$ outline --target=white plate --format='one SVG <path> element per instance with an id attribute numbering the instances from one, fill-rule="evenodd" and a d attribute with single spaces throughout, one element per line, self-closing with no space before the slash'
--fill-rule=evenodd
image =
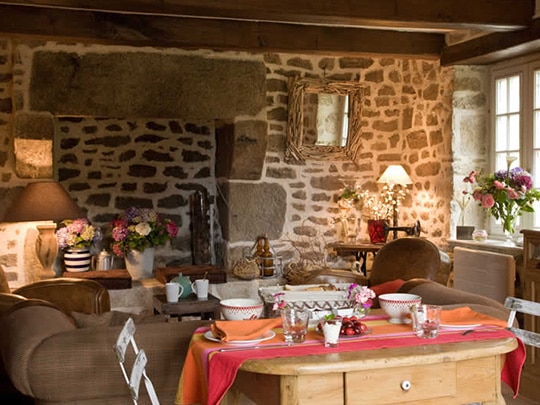
<path id="1" fill-rule="evenodd" d="M 469 329 L 481 326 L 481 324 L 464 324 L 460 325 L 458 324 L 450 325 L 442 324 L 439 326 L 443 328 L 454 329 Z"/>
<path id="2" fill-rule="evenodd" d="M 276 336 L 276 333 L 272 330 L 267 331 L 266 333 L 259 338 L 255 339 L 247 340 L 236 340 L 224 342 L 214 336 L 211 330 L 204 333 L 204 337 L 208 340 L 221 343 L 239 345 L 252 345 L 264 341 L 271 339 Z"/>

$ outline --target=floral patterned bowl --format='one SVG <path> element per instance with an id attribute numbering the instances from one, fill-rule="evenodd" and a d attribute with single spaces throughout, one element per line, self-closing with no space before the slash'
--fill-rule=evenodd
<path id="1" fill-rule="evenodd" d="M 411 323 L 410 312 L 411 305 L 419 305 L 421 302 L 421 297 L 417 295 L 404 293 L 392 293 L 390 294 L 383 294 L 379 296 L 379 302 L 381 307 L 390 318 L 388 322 L 398 324 L 406 324 Z"/>
<path id="2" fill-rule="evenodd" d="M 264 303 L 256 299 L 246 299 L 236 298 L 234 299 L 226 299 L 220 301 L 221 310 L 222 314 L 226 320 L 240 320 L 257 319 L 262 315 Z"/>

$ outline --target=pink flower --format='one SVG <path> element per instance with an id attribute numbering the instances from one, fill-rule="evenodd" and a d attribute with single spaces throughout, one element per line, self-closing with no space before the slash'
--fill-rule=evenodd
<path id="1" fill-rule="evenodd" d="M 477 189 L 473 191 L 472 195 L 474 200 L 477 201 L 482 201 L 483 197 L 481 190 Z"/>
<path id="2" fill-rule="evenodd" d="M 169 222 L 165 224 L 166 229 L 169 236 L 173 237 L 173 238 L 177 236 L 178 232 L 178 228 L 176 224 L 173 222 Z"/>
<path id="3" fill-rule="evenodd" d="M 483 208 L 492 208 L 495 203 L 495 201 L 493 195 L 489 194 L 486 194 L 482 196 L 481 200 L 481 204 Z"/>
<path id="4" fill-rule="evenodd" d="M 497 180 L 496 179 L 493 183 L 493 185 L 496 187 L 494 188 L 501 190 L 499 189 L 504 189 L 505 187 L 505 185 L 501 182 Z"/>
<path id="5" fill-rule="evenodd" d="M 471 171 L 468 176 L 466 176 L 463 180 L 463 182 L 469 183 L 473 184 L 476 180 L 476 173 L 475 171 Z"/>
<path id="6" fill-rule="evenodd" d="M 509 187 L 507 189 L 508 197 L 513 200 L 519 199 L 520 197 L 520 195 L 513 189 Z"/>

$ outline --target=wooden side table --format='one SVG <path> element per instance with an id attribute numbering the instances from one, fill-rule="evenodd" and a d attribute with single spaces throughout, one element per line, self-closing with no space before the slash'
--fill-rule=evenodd
<path id="1" fill-rule="evenodd" d="M 162 314 L 168 316 L 178 316 L 179 320 L 181 320 L 182 315 L 200 315 L 202 319 L 220 319 L 220 299 L 210 294 L 208 296 L 208 300 L 200 300 L 193 294 L 174 303 L 168 303 L 164 294 L 160 295 L 155 295 L 153 298 L 153 304 L 155 313 Z"/>
<path id="2" fill-rule="evenodd" d="M 347 243 L 339 242 L 331 243 L 327 245 L 327 247 L 334 250 L 337 255 L 343 256 L 350 255 L 354 255 L 356 259 L 360 264 L 360 269 L 364 276 L 367 276 L 367 256 L 369 252 L 375 257 L 377 253 L 381 248 L 384 244 L 373 244 L 368 241 L 365 242 Z"/>

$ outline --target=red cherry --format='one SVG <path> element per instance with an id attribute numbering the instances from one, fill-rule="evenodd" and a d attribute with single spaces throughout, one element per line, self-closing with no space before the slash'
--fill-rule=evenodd
<path id="1" fill-rule="evenodd" d="M 367 325 L 363 323 L 360 323 L 359 330 L 360 328 L 361 333 L 365 333 L 367 330 Z"/>
<path id="2" fill-rule="evenodd" d="M 352 315 L 349 319 L 352 321 L 356 321 L 357 319 L 357 317 L 353 315 L 353 317 Z"/>
<path id="3" fill-rule="evenodd" d="M 354 335 L 355 333 L 353 328 L 351 327 L 347 328 L 346 327 L 345 334 L 348 335 Z"/>

